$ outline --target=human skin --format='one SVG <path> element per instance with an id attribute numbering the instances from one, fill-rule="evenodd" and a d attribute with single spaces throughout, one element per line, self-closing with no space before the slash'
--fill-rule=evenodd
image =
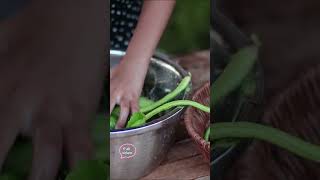
<path id="1" fill-rule="evenodd" d="M 16 14 L 0 22 L 0 160 L 0 170 L 7 155 L 17 136 L 21 134 L 32 137 L 33 146 L 33 160 L 29 180 L 55 180 L 62 158 L 63 152 L 66 156 L 69 165 L 72 169 L 79 160 L 90 159 L 93 151 L 90 136 L 90 121 L 95 113 L 98 106 L 106 70 L 106 43 L 109 37 L 106 19 L 106 10 L 109 4 L 107 0 L 80 0 L 76 2 L 71 0 L 31 0 L 29 4 Z"/>
<path id="2" fill-rule="evenodd" d="M 175 4 L 175 0 L 145 0 L 142 9 L 141 15 L 133 36 L 129 44 L 126 54 L 123 58 L 118 66 L 111 70 L 110 79 L 110 114 L 117 103 L 119 106 L 120 104 L 121 112 L 115 129 L 123 128 L 125 125 L 129 114 L 139 111 L 138 100 L 141 93 L 144 81 L 151 58 L 163 32 L 170 17 Z"/>

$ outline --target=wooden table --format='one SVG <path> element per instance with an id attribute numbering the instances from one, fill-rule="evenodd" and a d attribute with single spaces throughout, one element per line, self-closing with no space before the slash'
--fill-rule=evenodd
<path id="1" fill-rule="evenodd" d="M 204 161 L 203 157 L 197 150 L 195 145 L 189 137 L 186 130 L 184 124 L 182 119 L 177 131 L 177 141 L 174 145 L 170 150 L 166 158 L 159 167 L 147 176 L 140 180 L 210 180 L 210 167 L 208 163 Z M 192 77 L 193 89 L 194 90 L 198 89 L 202 85 L 210 79 L 210 51 L 200 51 L 187 55 L 175 58 L 174 60 L 193 75 Z"/>
<path id="2" fill-rule="evenodd" d="M 161 165 L 157 169 L 147 176 L 140 180 L 154 180 L 158 179 L 169 180 L 189 180 L 193 179 L 202 180 L 209 179 L 210 169 L 209 165 L 204 160 L 201 154 L 197 150 L 193 142 L 189 139 L 185 139 L 176 143 L 169 152 L 167 157 Z"/>

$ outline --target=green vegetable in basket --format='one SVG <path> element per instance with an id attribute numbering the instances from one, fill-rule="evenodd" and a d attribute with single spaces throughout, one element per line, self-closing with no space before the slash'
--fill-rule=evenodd
<path id="1" fill-rule="evenodd" d="M 204 139 L 207 141 L 209 141 L 210 131 L 211 128 L 209 128 L 211 127 L 207 128 L 205 132 Z"/>
<path id="2" fill-rule="evenodd" d="M 252 138 L 269 142 L 293 153 L 299 156 L 313 161 L 320 162 L 320 145 L 315 145 L 307 142 L 297 137 L 292 136 L 280 130 L 270 127 L 262 125 L 256 123 L 244 122 L 226 122 L 224 123 L 213 123 L 211 126 L 210 141 L 216 141 L 220 140 L 233 138 L 237 139 L 242 138 Z"/>
<path id="3" fill-rule="evenodd" d="M 252 69 L 254 65 L 256 62 L 258 54 L 258 47 L 254 45 L 252 45 L 244 48 L 239 51 L 231 57 L 231 61 L 227 66 L 224 71 L 212 85 L 211 90 L 211 105 L 214 106 L 218 103 L 226 96 L 232 92 L 234 90 L 241 85 L 242 81 L 245 79 Z"/>

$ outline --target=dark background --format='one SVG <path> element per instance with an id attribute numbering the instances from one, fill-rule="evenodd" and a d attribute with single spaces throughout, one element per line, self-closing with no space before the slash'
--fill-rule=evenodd
<path id="1" fill-rule="evenodd" d="M 319 62 L 320 58 L 319 44 L 320 38 L 320 1 L 314 0 L 284 0 L 280 1 L 276 0 L 261 1 L 253 0 L 242 0 L 240 1 L 228 0 L 219 1 L 222 12 L 232 19 L 234 23 L 249 35 L 254 33 L 258 36 L 262 44 L 259 58 L 262 62 L 265 76 L 266 94 L 266 101 L 275 95 L 279 93 L 310 67 Z"/>
<path id="2" fill-rule="evenodd" d="M 263 1 L 251 0 L 243 0 L 239 1 L 229 0 L 219 0 L 220 4 L 219 8 L 244 32 L 248 35 L 255 34 L 259 39 L 261 43 L 259 57 L 264 71 L 265 89 L 265 101 L 264 116 L 257 122 L 271 126 L 315 144 L 319 144 L 320 140 L 320 135 L 319 131 L 320 125 L 320 115 L 318 110 L 320 103 L 319 92 L 316 91 L 320 86 L 319 78 L 320 74 L 319 66 L 314 66 L 320 63 L 320 48 L 319 44 L 320 36 L 320 1 L 314 0 L 284 0 L 280 1 L 274 0 Z M 319 179 L 320 165 L 316 163 L 300 158 L 277 147 L 261 141 L 255 141 L 241 154 L 237 155 L 236 160 L 232 162 L 232 167 L 227 171 L 225 180 L 254 180 L 258 179 L 263 180 L 286 180 Z M 313 76 L 308 75 L 309 79 L 299 80 L 302 76 L 316 67 L 318 71 L 312 71 Z"/>

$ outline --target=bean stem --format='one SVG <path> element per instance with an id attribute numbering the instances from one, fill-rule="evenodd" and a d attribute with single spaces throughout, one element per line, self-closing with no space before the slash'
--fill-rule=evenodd
<path id="1" fill-rule="evenodd" d="M 222 99 L 227 95 L 233 91 L 235 89 L 240 86 L 241 83 L 245 78 L 251 70 L 255 63 L 258 55 L 258 47 L 252 45 L 244 48 L 239 51 L 231 57 L 231 61 L 224 70 L 224 71 L 212 85 L 211 90 L 211 105 L 214 106 Z"/>
<path id="2" fill-rule="evenodd" d="M 210 132 L 211 128 L 207 128 L 205 132 L 204 139 L 207 141 L 209 141 Z"/>
<path id="3" fill-rule="evenodd" d="M 191 80 L 191 75 L 184 77 L 176 88 L 171 92 L 159 100 L 154 103 L 150 105 L 140 109 L 140 112 L 145 113 L 151 111 L 156 108 L 167 102 L 176 97 L 176 96 L 187 88 Z"/>
<path id="4" fill-rule="evenodd" d="M 163 111 L 165 111 L 174 107 L 179 106 L 192 106 L 201 110 L 205 112 L 210 113 L 210 108 L 206 106 L 196 102 L 188 100 L 178 100 L 170 102 L 169 102 L 158 107 L 147 114 L 144 117 L 141 121 L 137 121 L 136 123 L 132 124 L 131 128 L 132 127 L 135 127 L 143 125 L 145 123 L 151 118 L 155 115 Z"/>
<path id="5" fill-rule="evenodd" d="M 211 125 L 210 141 L 214 141 L 229 138 L 252 138 L 262 140 L 271 143 L 289 151 L 301 157 L 318 162 L 320 162 L 320 146 L 313 144 L 307 142 L 297 137 L 288 134 L 280 130 L 270 127 L 254 123 L 244 122 L 229 122 L 225 123 L 215 123 Z"/>

